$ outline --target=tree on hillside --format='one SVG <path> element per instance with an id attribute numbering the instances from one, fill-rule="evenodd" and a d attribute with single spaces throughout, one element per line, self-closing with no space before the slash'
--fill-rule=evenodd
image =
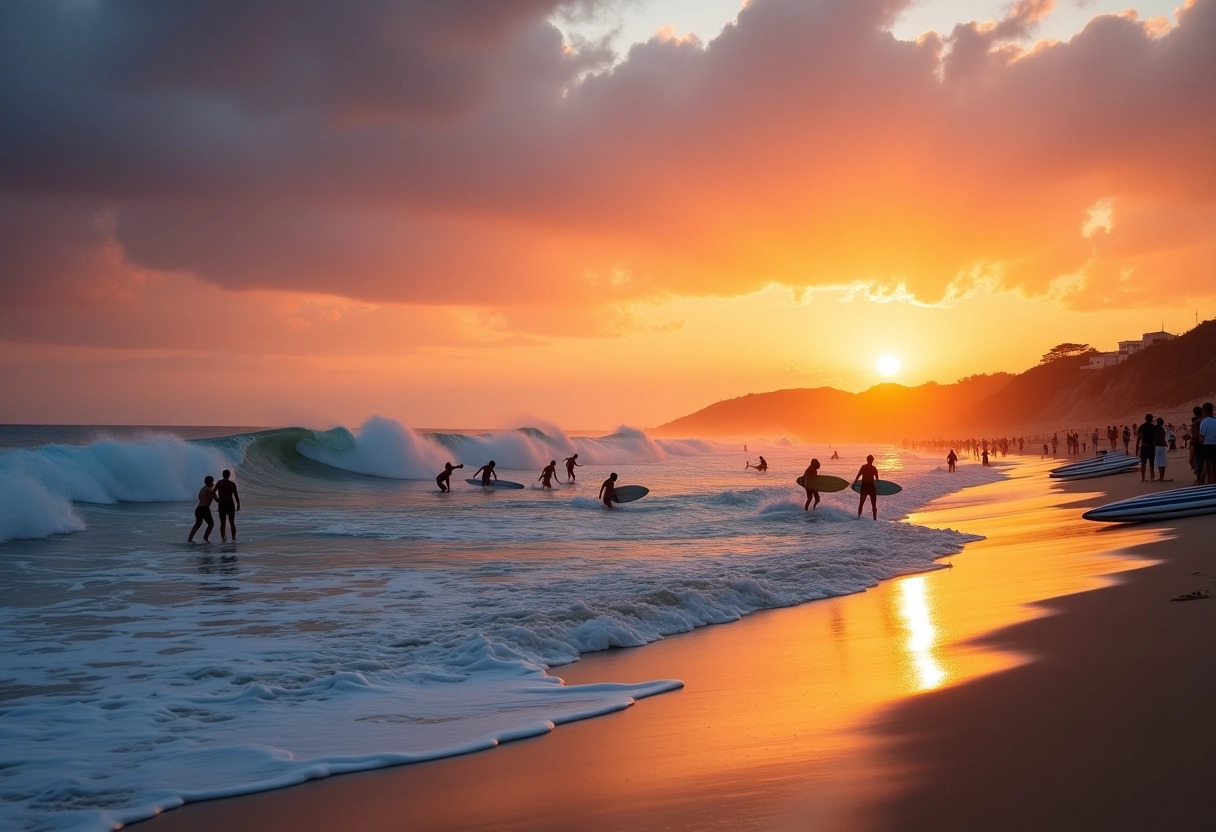
<path id="1" fill-rule="evenodd" d="M 1062 343 L 1057 345 L 1043 355 L 1039 363 L 1041 365 L 1048 364 L 1060 359 L 1078 356 L 1098 352 L 1088 344 Z"/>

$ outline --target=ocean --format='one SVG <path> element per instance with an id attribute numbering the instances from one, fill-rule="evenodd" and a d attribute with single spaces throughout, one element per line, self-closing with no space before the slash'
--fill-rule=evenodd
<path id="1" fill-rule="evenodd" d="M 887 447 L 839 446 L 837 462 L 826 445 L 802 447 L 782 440 L 742 447 L 699 440 L 660 440 L 628 427 L 604 436 L 576 436 L 552 427 L 480 432 L 419 431 L 375 417 L 356 428 L 155 428 L 0 426 L 0 828 L 18 830 L 105 830 L 190 801 L 262 791 L 325 776 L 471 752 L 614 711 L 682 686 L 677 678 L 566 687 L 559 669 L 588 652 L 643 645 L 705 625 L 726 624 L 750 613 L 860 591 L 897 575 L 933 569 L 973 537 L 915 526 L 903 518 L 935 497 L 1001 476 L 975 464 L 948 475 L 943 458 Z M 867 452 L 903 492 L 880 500 L 879 522 L 857 518 L 853 492 L 830 494 L 809 514 L 794 480 L 817 455 L 825 473 L 852 479 Z M 201 480 L 228 467 L 240 488 L 239 542 L 185 542 Z M 608 510 L 595 497 L 608 473 L 651 489 L 647 498 Z M 501 476 L 528 488 L 486 491 L 463 480 L 492 458 Z M 452 493 L 439 493 L 433 479 L 447 460 L 466 466 L 452 475 Z M 553 458 L 559 463 L 558 488 L 540 490 L 538 472 Z M 577 483 L 566 483 L 561 460 L 578 452 Z M 770 462 L 765 474 L 743 466 L 760 453 Z"/>

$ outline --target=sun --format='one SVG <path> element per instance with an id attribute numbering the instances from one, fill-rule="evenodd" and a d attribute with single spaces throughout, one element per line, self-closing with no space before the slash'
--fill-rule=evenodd
<path id="1" fill-rule="evenodd" d="M 879 373 L 885 377 L 892 377 L 898 373 L 901 367 L 901 362 L 898 356 L 888 353 L 881 356 L 877 359 L 876 366 Z"/>

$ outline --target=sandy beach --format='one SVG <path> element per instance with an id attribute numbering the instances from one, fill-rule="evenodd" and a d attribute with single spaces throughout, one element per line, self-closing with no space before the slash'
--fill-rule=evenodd
<path id="1" fill-rule="evenodd" d="M 1123 527 L 1081 521 L 1086 507 L 1189 482 L 1184 453 L 1170 456 L 1173 484 L 1141 483 L 1137 473 L 1060 484 L 1045 475 L 1059 460 L 1007 459 L 1008 480 L 950 494 L 912 517 L 912 522 L 984 535 L 937 571 L 892 580 L 862 593 L 759 614 L 636 649 L 608 651 L 552 671 L 570 684 L 679 677 L 685 689 L 646 699 L 623 712 L 563 726 L 547 735 L 464 757 L 341 777 L 247 797 L 187 805 L 138 826 L 148 832 L 328 829 L 393 830 L 569 830 L 1210 829 L 1206 787 L 1215 768 L 1216 599 L 1171 603 L 1179 594 L 1216 588 L 1216 516 Z"/>

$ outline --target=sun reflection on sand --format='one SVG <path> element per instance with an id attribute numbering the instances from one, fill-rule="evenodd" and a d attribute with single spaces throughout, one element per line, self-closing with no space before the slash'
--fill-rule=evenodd
<path id="1" fill-rule="evenodd" d="M 908 632 L 906 647 L 915 673 L 916 689 L 921 691 L 934 689 L 944 684 L 948 675 L 935 654 L 935 647 L 937 639 L 937 629 L 933 624 L 927 583 L 924 576 L 915 576 L 900 581 L 896 600 L 898 612 Z"/>

